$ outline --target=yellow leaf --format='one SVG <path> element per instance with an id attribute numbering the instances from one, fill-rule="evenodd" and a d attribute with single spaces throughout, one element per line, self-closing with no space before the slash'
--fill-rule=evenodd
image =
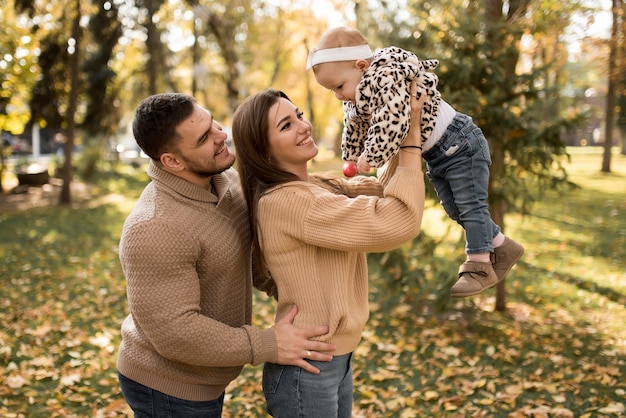
<path id="1" fill-rule="evenodd" d="M 424 400 L 429 401 L 434 400 L 439 398 L 439 393 L 435 391 L 426 391 L 423 396 L 423 398 Z"/>
<path id="2" fill-rule="evenodd" d="M 475 382 L 474 387 L 479 388 L 480 388 L 484 387 L 486 383 L 486 379 L 479 379 L 479 380 Z"/>
<path id="3" fill-rule="evenodd" d="M 365 398 L 376 398 L 376 392 L 372 390 L 367 389 L 364 389 L 360 390 L 361 395 Z"/>
<path id="4" fill-rule="evenodd" d="M 513 395 L 517 396 L 524 392 L 524 388 L 519 385 L 520 384 L 516 385 L 510 385 L 505 388 L 505 393 L 510 394 L 508 395 Z"/>
<path id="5" fill-rule="evenodd" d="M 456 347 L 455 347 L 447 346 L 449 347 L 444 347 L 440 350 L 442 353 L 452 357 L 458 357 L 460 353 L 460 349 Z"/>
<path id="6" fill-rule="evenodd" d="M 6 378 L 6 382 L 7 386 L 13 389 L 18 389 L 25 385 L 27 382 L 26 378 L 25 380 L 21 375 L 12 375 Z"/>
<path id="7" fill-rule="evenodd" d="M 458 406 L 452 403 L 447 402 L 445 403 L 444 404 L 444 409 L 447 411 L 453 411 L 458 409 Z"/>
<path id="8" fill-rule="evenodd" d="M 612 403 L 607 406 L 599 409 L 600 414 L 601 413 L 608 414 L 623 414 L 626 410 L 626 409 L 623 403 Z"/>
<path id="9" fill-rule="evenodd" d="M 101 333 L 98 333 L 95 337 L 91 337 L 89 338 L 89 342 L 93 345 L 103 348 L 109 348 L 111 345 L 111 340 L 109 336 Z"/>
<path id="10" fill-rule="evenodd" d="M 414 410 L 412 409 L 406 409 L 401 412 L 400 418 L 415 418 L 416 416 L 416 414 Z"/>
<path id="11" fill-rule="evenodd" d="M 66 397 L 66 399 L 73 402 L 82 403 L 86 401 L 86 399 L 84 395 L 76 393 L 72 394 L 70 394 L 70 395 Z"/>
<path id="12" fill-rule="evenodd" d="M 447 377 L 456 376 L 457 374 L 457 368 L 445 367 L 442 370 L 441 375 L 442 373 L 442 377 Z"/>
<path id="13" fill-rule="evenodd" d="M 41 325 L 34 330 L 29 330 L 25 331 L 28 332 L 34 336 L 38 337 L 42 337 L 48 334 L 51 330 L 52 329 L 50 325 L 46 323 Z"/>
<path id="14" fill-rule="evenodd" d="M 549 383 L 551 384 L 547 384 L 543 385 L 543 388 L 550 393 L 557 393 L 560 389 L 560 385 L 559 385 L 555 383 Z"/>
<path id="15" fill-rule="evenodd" d="M 369 354 L 370 353 L 370 349 L 369 345 L 364 344 L 360 344 L 356 349 L 355 354 L 355 356 L 362 357 L 367 357 Z"/>
<path id="16" fill-rule="evenodd" d="M 551 413 L 552 414 L 557 417 L 562 418 L 574 418 L 574 414 L 571 410 L 564 408 L 552 408 Z"/>
<path id="17" fill-rule="evenodd" d="M 81 381 L 81 377 L 80 373 L 71 373 L 73 374 L 66 375 L 62 377 L 61 376 L 60 383 L 64 386 L 70 386 Z"/>
<path id="18" fill-rule="evenodd" d="M 391 371 L 384 368 L 380 368 L 375 372 L 371 374 L 370 375 L 370 379 L 373 381 L 383 381 L 388 379 L 392 379 L 397 377 L 397 374 Z"/>
<path id="19" fill-rule="evenodd" d="M 29 363 L 34 366 L 43 367 L 53 367 L 54 365 L 54 358 L 49 356 L 40 356 L 31 360 Z"/>
<path id="20" fill-rule="evenodd" d="M 396 410 L 400 404 L 400 399 L 396 398 L 392 399 L 391 399 L 386 402 L 385 403 L 386 408 L 389 410 Z"/>

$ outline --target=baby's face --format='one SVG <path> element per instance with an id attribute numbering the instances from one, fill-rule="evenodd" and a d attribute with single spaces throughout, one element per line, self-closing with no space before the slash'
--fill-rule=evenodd
<path id="1" fill-rule="evenodd" d="M 314 72 L 316 80 L 322 87 L 332 91 L 337 99 L 344 101 L 355 103 L 355 95 L 356 87 L 362 77 L 364 70 L 359 69 L 356 65 L 357 61 L 342 61 L 338 62 L 332 62 L 319 64 L 314 67 Z"/>

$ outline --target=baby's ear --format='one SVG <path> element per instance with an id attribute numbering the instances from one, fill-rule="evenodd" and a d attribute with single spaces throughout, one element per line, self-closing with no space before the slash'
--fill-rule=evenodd
<path id="1" fill-rule="evenodd" d="M 360 70 L 363 71 L 365 71 L 368 67 L 369 69 L 369 63 L 367 60 L 363 59 L 357 59 L 355 62 L 355 67 Z"/>

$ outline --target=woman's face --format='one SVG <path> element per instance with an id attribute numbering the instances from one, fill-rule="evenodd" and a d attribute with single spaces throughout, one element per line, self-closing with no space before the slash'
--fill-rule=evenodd
<path id="1" fill-rule="evenodd" d="M 311 123 L 303 117 L 302 113 L 295 105 L 285 98 L 281 98 L 270 109 L 268 114 L 269 122 L 268 134 L 269 140 L 269 150 L 273 163 L 283 170 L 291 172 L 302 178 L 306 177 L 307 162 L 316 156 L 318 152 L 317 147 L 311 136 L 312 128 Z"/>

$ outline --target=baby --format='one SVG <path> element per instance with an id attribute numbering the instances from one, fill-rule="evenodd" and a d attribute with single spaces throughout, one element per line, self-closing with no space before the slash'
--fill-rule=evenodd
<path id="1" fill-rule="evenodd" d="M 422 156 L 426 162 L 428 179 L 434 186 L 447 214 L 464 228 L 466 236 L 466 260 L 459 268 L 457 281 L 451 289 L 451 297 L 473 296 L 498 284 L 521 257 L 524 251 L 523 246 L 504 235 L 491 218 L 488 208 L 488 188 L 491 159 L 488 143 L 479 127 L 475 125 L 469 116 L 458 112 L 443 100 L 437 88 L 438 77 L 430 71 L 437 67 L 438 60 L 420 61 L 415 54 L 397 47 L 388 47 L 373 53 L 366 38 L 356 29 L 340 27 L 329 31 L 322 36 L 317 47 L 310 52 L 307 62 L 307 70 L 312 68 L 317 82 L 334 93 L 337 98 L 343 101 L 344 117 L 344 129 L 342 139 L 342 158 L 346 161 L 344 172 L 347 176 L 369 171 L 371 167 L 381 167 L 396 154 L 407 133 L 410 119 L 410 83 L 415 80 L 422 93 L 428 95 L 422 110 Z"/>

